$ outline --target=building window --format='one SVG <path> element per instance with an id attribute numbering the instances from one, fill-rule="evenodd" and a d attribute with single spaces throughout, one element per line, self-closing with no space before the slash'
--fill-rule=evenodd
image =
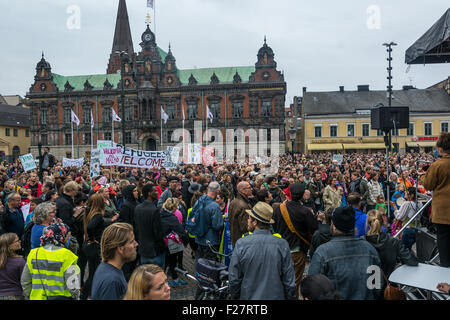
<path id="1" fill-rule="evenodd" d="M 47 109 L 41 109 L 40 112 L 40 124 L 43 125 L 47 125 L 48 123 L 48 113 Z"/>
<path id="2" fill-rule="evenodd" d="M 364 136 L 365 137 L 370 135 L 370 125 L 368 124 L 362 124 L 362 136 Z"/>
<path id="3" fill-rule="evenodd" d="M 5 136 L 10 136 L 10 128 L 5 128 Z"/>
<path id="4" fill-rule="evenodd" d="M 441 122 L 441 132 L 445 132 L 448 133 L 449 131 L 449 122 Z"/>
<path id="5" fill-rule="evenodd" d="M 105 123 L 110 123 L 112 120 L 112 114 L 111 107 L 104 107 L 102 113 L 102 121 Z"/>
<path id="6" fill-rule="evenodd" d="M 337 125 L 330 125 L 330 137 L 337 137 L 337 132 L 338 128 Z"/>
<path id="7" fill-rule="evenodd" d="M 113 140 L 112 139 L 112 133 L 110 132 L 104 132 L 104 140 L 109 141 Z"/>
<path id="8" fill-rule="evenodd" d="M 377 132 L 377 136 L 384 136 L 384 132 L 380 129 L 378 129 Z"/>
<path id="9" fill-rule="evenodd" d="M 352 137 L 355 136 L 355 125 L 353 124 L 347 124 L 347 135 L 348 137 Z"/>
<path id="10" fill-rule="evenodd" d="M 397 128 L 393 129 L 392 130 L 391 133 L 392 131 L 392 136 L 399 136 L 399 129 Z"/>
<path id="11" fill-rule="evenodd" d="M 318 138 L 322 137 L 322 126 L 315 126 L 314 130 L 315 134 L 315 137 Z"/>
<path id="12" fill-rule="evenodd" d="M 407 130 L 407 136 L 414 136 L 414 123 L 409 123 L 409 126 Z"/>
<path id="13" fill-rule="evenodd" d="M 131 121 L 132 119 L 132 107 L 130 106 L 126 106 L 125 109 L 125 117 L 124 115 L 125 121 Z"/>
<path id="14" fill-rule="evenodd" d="M 428 122 L 424 123 L 424 135 L 427 136 L 431 136 L 432 134 L 432 124 L 431 122 Z"/>
<path id="15" fill-rule="evenodd" d="M 167 113 L 169 118 L 168 119 L 170 120 L 174 120 L 175 118 L 175 106 L 173 105 L 167 105 Z"/>
<path id="16" fill-rule="evenodd" d="M 167 142 L 170 143 L 172 142 L 172 139 L 173 131 L 167 131 Z"/>
<path id="17" fill-rule="evenodd" d="M 72 143 L 72 135 L 70 133 L 66 133 L 65 136 L 65 145 L 71 145 Z"/>
<path id="18" fill-rule="evenodd" d="M 220 104 L 218 103 L 212 103 L 210 106 L 210 111 L 213 115 L 214 119 L 219 119 L 221 118 L 220 111 Z"/>
<path id="19" fill-rule="evenodd" d="M 91 108 L 83 108 L 83 123 L 86 124 L 90 124 L 91 120 Z"/>
<path id="20" fill-rule="evenodd" d="M 241 102 L 233 102 L 232 105 L 232 117 L 235 118 L 242 118 L 243 116 L 243 103 Z"/>
<path id="21" fill-rule="evenodd" d="M 188 107 L 188 119 L 190 120 L 197 119 L 197 104 L 189 104 Z"/>
<path id="22" fill-rule="evenodd" d="M 85 133 L 84 136 L 84 144 L 87 145 L 91 145 L 91 133 Z"/>
<path id="23" fill-rule="evenodd" d="M 16 137 L 18 137 L 18 130 L 19 129 L 15 128 L 13 130 L 13 135 Z"/>
<path id="24" fill-rule="evenodd" d="M 132 137 L 131 132 L 125 132 L 125 143 L 127 144 L 131 144 L 132 142 Z"/>
<path id="25" fill-rule="evenodd" d="M 63 116 L 64 120 L 64 124 L 70 124 L 71 122 L 71 112 L 72 110 L 68 108 L 65 108 L 64 111 Z"/>
<path id="26" fill-rule="evenodd" d="M 25 132 L 25 137 L 29 137 L 30 136 L 29 133 L 30 133 L 29 129 L 26 129 Z"/>
<path id="27" fill-rule="evenodd" d="M 263 101 L 262 104 L 262 112 L 261 112 L 263 117 L 268 117 L 272 116 L 272 102 L 270 101 Z"/>
<path id="28" fill-rule="evenodd" d="M 42 145 L 48 145 L 48 143 L 47 134 L 41 134 L 41 141 L 40 141 Z"/>

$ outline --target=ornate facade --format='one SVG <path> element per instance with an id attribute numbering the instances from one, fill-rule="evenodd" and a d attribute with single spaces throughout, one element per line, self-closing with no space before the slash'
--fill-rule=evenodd
<path id="1" fill-rule="evenodd" d="M 94 120 L 93 141 L 95 146 L 97 140 L 110 140 L 112 136 L 111 107 L 122 118 L 123 122 L 114 122 L 114 141 L 135 148 L 146 150 L 157 150 L 176 143 L 170 139 L 173 131 L 182 127 L 183 110 L 185 115 L 185 127 L 193 138 L 195 121 L 201 121 L 204 129 L 208 120 L 208 128 L 216 128 L 222 131 L 225 138 L 225 129 L 279 129 L 280 153 L 284 152 L 285 132 L 284 128 L 286 84 L 282 73 L 278 71 L 273 50 L 267 45 L 266 38 L 257 55 L 255 66 L 196 69 L 179 69 L 170 45 L 167 53 L 157 46 L 156 37 L 149 25 L 142 34 L 139 53 L 134 53 L 125 0 L 120 0 L 113 45 L 106 74 L 100 75 L 72 76 L 63 76 L 53 72 L 49 62 L 43 56 L 37 65 L 35 78 L 27 96 L 31 110 L 31 140 L 32 152 L 36 153 L 38 143 L 50 146 L 53 153 L 58 157 L 82 157 L 91 147 L 91 122 L 90 115 L 92 110 Z M 79 126 L 74 125 L 74 136 L 75 154 L 71 156 L 71 109 L 76 113 L 81 122 Z M 163 125 L 161 135 L 161 106 L 169 116 L 167 123 Z M 207 104 L 214 118 L 211 124 L 206 116 L 206 108 Z M 121 96 L 123 90 L 124 97 L 123 107 Z"/>

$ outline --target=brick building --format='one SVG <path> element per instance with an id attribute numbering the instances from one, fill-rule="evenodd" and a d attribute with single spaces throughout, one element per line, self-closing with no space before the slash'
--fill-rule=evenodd
<path id="1" fill-rule="evenodd" d="M 106 74 L 96 75 L 65 76 L 55 73 L 43 54 L 36 67 L 35 80 L 26 96 L 31 110 L 31 151 L 37 154 L 38 143 L 51 146 L 52 153 L 57 157 L 80 157 L 90 150 L 91 140 L 91 110 L 94 118 L 93 142 L 95 146 L 97 140 L 110 140 L 112 136 L 111 107 L 124 121 L 114 123 L 114 141 L 142 150 L 157 150 L 176 143 L 170 139 L 174 130 L 181 127 L 183 110 L 185 115 L 185 128 L 190 133 L 186 138 L 187 143 L 194 134 L 194 121 L 201 121 L 204 129 L 206 125 L 206 106 L 208 105 L 214 117 L 212 124 L 208 121 L 208 128 L 219 128 L 225 137 L 225 129 L 232 129 L 279 129 L 280 154 L 285 148 L 284 112 L 286 85 L 283 74 L 278 70 L 273 51 L 264 38 L 264 44 L 258 51 L 256 64 L 251 66 L 192 69 L 179 69 L 170 45 L 167 52 L 157 46 L 156 36 L 148 24 L 142 35 L 139 52 L 134 51 L 126 4 L 125 0 L 120 0 L 113 43 Z M 82 123 L 74 129 L 75 154 L 71 156 L 71 109 L 76 113 Z M 161 132 L 161 106 L 170 117 Z M 123 80 L 124 108 L 121 100 Z"/>

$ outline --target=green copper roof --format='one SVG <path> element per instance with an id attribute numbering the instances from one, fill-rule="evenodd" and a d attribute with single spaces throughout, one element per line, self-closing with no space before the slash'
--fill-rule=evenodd
<path id="1" fill-rule="evenodd" d="M 108 79 L 113 88 L 117 88 L 117 85 L 120 81 L 120 74 L 110 74 L 92 75 L 70 76 L 62 76 L 58 74 L 53 73 L 53 80 L 60 91 L 64 91 L 67 80 L 71 86 L 76 90 L 84 90 L 84 85 L 87 79 L 91 85 L 96 89 L 104 89 L 104 82 Z"/>
<path id="2" fill-rule="evenodd" d="M 242 66 L 240 67 L 227 67 L 209 68 L 193 69 L 179 70 L 178 73 L 179 78 L 182 84 L 188 84 L 191 74 L 193 75 L 199 84 L 209 84 L 211 80 L 211 76 L 215 73 L 218 78 L 220 83 L 229 83 L 233 82 L 233 78 L 237 71 L 243 82 L 248 82 L 251 74 L 256 70 L 254 66 Z"/>

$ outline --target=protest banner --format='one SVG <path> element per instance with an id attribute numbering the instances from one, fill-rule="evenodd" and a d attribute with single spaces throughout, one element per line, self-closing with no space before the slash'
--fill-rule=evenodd
<path id="1" fill-rule="evenodd" d="M 168 146 L 166 152 L 166 158 L 164 166 L 167 169 L 171 169 L 176 168 L 178 163 L 179 159 L 180 148 L 178 147 Z"/>
<path id="2" fill-rule="evenodd" d="M 205 166 L 213 165 L 214 163 L 214 147 L 210 146 L 206 146 L 208 147 L 202 147 L 202 164 Z"/>
<path id="3" fill-rule="evenodd" d="M 116 147 L 117 144 L 116 143 L 109 140 L 97 140 L 97 149 L 101 149 L 106 148 Z"/>
<path id="4" fill-rule="evenodd" d="M 202 152 L 201 145 L 199 144 L 188 144 L 188 159 L 187 163 L 190 164 L 201 164 L 202 155 L 201 150 Z"/>
<path id="5" fill-rule="evenodd" d="M 337 154 L 333 156 L 333 160 L 336 160 L 338 163 L 338 165 L 341 165 L 343 161 L 343 155 L 341 154 Z"/>
<path id="6" fill-rule="evenodd" d="M 32 154 L 31 153 L 19 157 L 25 172 L 31 170 L 36 169 L 37 167 L 34 159 Z"/>
<path id="7" fill-rule="evenodd" d="M 118 144 L 116 148 L 102 148 L 103 156 L 100 160 L 101 165 L 106 166 L 136 167 L 139 168 L 151 168 L 156 167 L 160 168 L 165 166 L 166 157 L 167 151 L 148 151 L 138 150 L 126 147 L 125 148 Z"/>
<path id="8" fill-rule="evenodd" d="M 63 158 L 62 164 L 63 168 L 68 167 L 82 167 L 84 163 L 84 158 L 74 159 Z"/>
<path id="9" fill-rule="evenodd" d="M 100 175 L 100 158 L 102 154 L 103 154 L 101 149 L 93 149 L 91 152 L 90 172 L 90 178 L 92 179 Z"/>

